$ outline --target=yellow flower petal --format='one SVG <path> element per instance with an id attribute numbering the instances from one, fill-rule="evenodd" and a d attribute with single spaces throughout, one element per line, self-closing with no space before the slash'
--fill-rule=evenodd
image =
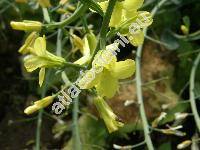
<path id="1" fill-rule="evenodd" d="M 72 41 L 75 47 L 79 49 L 83 55 L 83 47 L 84 43 L 82 39 L 76 35 L 74 34 L 70 35 L 72 36 Z"/>
<path id="2" fill-rule="evenodd" d="M 104 13 L 105 11 L 106 13 L 106 10 L 108 6 L 108 1 L 103 1 L 105 2 L 100 2 L 98 3 L 102 9 Z"/>
<path id="3" fill-rule="evenodd" d="M 74 63 L 82 65 L 86 63 L 90 60 L 90 53 L 91 55 L 89 43 L 86 35 L 84 38 L 83 44 L 82 42 L 83 46 L 82 44 L 82 49 L 80 49 L 82 54 L 83 54 L 83 57 L 82 57 L 76 61 Z"/>
<path id="4" fill-rule="evenodd" d="M 106 96 L 108 98 L 112 98 L 115 94 L 118 89 L 118 80 L 114 77 L 113 77 L 109 71 L 105 69 L 102 74 L 101 77 L 100 82 L 96 85 L 96 89 L 99 95 L 103 97 Z"/>
<path id="5" fill-rule="evenodd" d="M 27 71 L 30 72 L 31 72 L 39 68 L 44 67 L 51 67 L 51 66 L 53 67 L 59 64 L 55 64 L 58 62 L 55 63 L 54 61 L 51 61 L 42 57 L 31 55 L 29 55 L 25 57 L 24 60 L 24 65 Z"/>
<path id="6" fill-rule="evenodd" d="M 41 68 L 39 72 L 39 82 L 40 88 L 42 85 L 44 80 L 45 74 L 45 68 Z"/>
<path id="7" fill-rule="evenodd" d="M 114 77 L 118 79 L 124 79 L 130 77 L 134 74 L 135 70 L 135 64 L 134 60 L 128 59 L 127 60 L 118 62 L 116 62 L 114 67 L 112 71 L 111 72 Z"/>
<path id="8" fill-rule="evenodd" d="M 137 16 L 138 12 L 137 14 L 137 10 L 133 10 L 135 9 L 131 10 L 125 10 L 123 13 L 125 18 L 128 19 L 132 18 L 136 16 Z"/>
<path id="9" fill-rule="evenodd" d="M 35 54 L 39 56 L 45 56 L 46 54 L 46 41 L 45 36 L 41 37 L 38 37 L 35 41 L 34 46 Z"/>
<path id="10" fill-rule="evenodd" d="M 117 116 L 115 115 L 110 107 L 105 101 L 103 98 L 99 97 L 98 97 L 94 99 L 94 103 L 100 115 L 100 116 L 104 121 L 109 132 L 110 133 L 115 131 L 119 129 L 118 128 L 123 126 L 123 123 L 118 121 L 119 120 Z"/>
<path id="11" fill-rule="evenodd" d="M 119 44 L 115 43 L 113 44 L 109 44 L 111 45 L 106 46 L 106 50 L 101 50 L 96 54 L 94 59 L 92 63 L 93 68 L 94 67 L 97 67 L 102 66 L 108 69 L 111 68 L 112 68 L 113 65 L 117 60 L 116 56 L 113 54 L 113 50 L 114 52 L 118 47 Z"/>
<path id="12" fill-rule="evenodd" d="M 29 55 L 25 57 L 24 60 L 24 65 L 27 71 L 30 72 L 31 72 L 44 65 L 40 62 L 40 61 L 39 57 L 31 55 Z"/>
<path id="13" fill-rule="evenodd" d="M 117 2 L 113 11 L 109 25 L 111 27 L 116 27 L 121 23 L 122 19 L 123 6 L 123 2 Z"/>
<path id="14" fill-rule="evenodd" d="M 28 47 L 32 47 L 34 43 L 36 38 L 37 38 L 37 33 L 36 32 L 32 32 L 27 38 L 25 41 L 24 45 L 20 48 L 18 52 L 23 54 L 27 54 L 29 52 Z"/>
<path id="15" fill-rule="evenodd" d="M 141 28 L 145 28 L 151 25 L 153 22 L 152 14 L 146 11 L 139 11 L 138 14 L 136 21 L 139 25 Z"/>
<path id="16" fill-rule="evenodd" d="M 89 69 L 91 70 L 87 71 L 85 75 L 78 81 L 78 85 L 80 88 L 81 89 L 89 89 L 93 87 L 100 82 L 101 77 L 102 73 L 103 72 L 97 73 L 96 73 L 94 69 Z"/>
<path id="17" fill-rule="evenodd" d="M 139 45 L 143 44 L 144 40 L 144 35 L 143 31 L 139 30 L 141 31 L 137 31 L 136 33 L 132 34 L 129 33 L 127 36 L 131 44 L 135 46 L 141 46 Z"/>
<path id="18" fill-rule="evenodd" d="M 139 9 L 142 5 L 144 1 L 145 0 L 125 0 L 124 3 L 124 9 L 131 11 L 129 10 L 135 10 Z"/>
<path id="19" fill-rule="evenodd" d="M 90 60 L 91 56 L 91 55 L 95 49 L 97 44 L 97 41 L 95 35 L 91 32 L 92 33 L 86 34 L 86 37 L 85 35 L 84 39 L 82 43 L 80 43 L 82 41 L 79 41 L 80 48 L 79 46 L 79 48 L 81 51 L 83 55 L 83 57 L 82 57 L 73 63 L 81 65 L 85 64 Z M 80 38 L 79 40 L 81 40 Z"/>

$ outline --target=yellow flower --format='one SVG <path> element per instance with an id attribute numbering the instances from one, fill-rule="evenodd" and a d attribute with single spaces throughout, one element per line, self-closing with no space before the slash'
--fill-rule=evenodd
<path id="1" fill-rule="evenodd" d="M 112 27 L 117 27 L 120 22 L 122 21 L 123 17 L 123 2 L 121 2 L 117 1 L 114 8 L 110 21 L 109 26 Z M 100 2 L 98 3 L 104 12 L 106 11 L 108 5 L 108 1 L 103 1 L 105 2 Z"/>
<path id="2" fill-rule="evenodd" d="M 92 69 L 86 72 L 86 74 L 79 80 L 78 85 L 81 89 L 88 89 L 94 87 L 95 87 L 99 95 L 103 97 L 105 96 L 109 98 L 113 97 L 118 89 L 118 80 L 127 78 L 133 75 L 135 71 L 135 63 L 133 60 L 129 59 L 122 61 L 117 62 L 117 59 L 115 55 L 113 55 L 112 51 L 108 50 L 102 50 L 104 51 L 99 51 L 95 57 L 93 62 L 92 65 Z M 115 45 L 113 44 L 108 47 Z"/>
<path id="3" fill-rule="evenodd" d="M 75 41 L 76 45 L 80 50 L 83 56 L 84 57 L 82 57 L 73 63 L 81 65 L 88 63 L 91 58 L 91 55 L 95 49 L 97 44 L 97 41 L 95 35 L 91 32 L 87 34 L 86 34 L 83 40 L 82 40 L 79 38 L 75 36 L 74 35 L 74 39 L 76 39 Z"/>
<path id="4" fill-rule="evenodd" d="M 144 40 L 144 36 L 143 29 L 151 25 L 153 21 L 152 17 L 150 13 L 145 11 L 140 11 L 136 13 L 136 16 L 123 22 L 123 23 L 119 25 L 119 32 L 125 36 L 127 36 L 129 40 L 134 46 L 138 46 L 142 44 Z"/>
<path id="5" fill-rule="evenodd" d="M 39 74 L 39 85 L 41 86 L 44 80 L 45 74 L 45 68 L 57 67 L 61 67 L 65 64 L 66 60 L 61 57 L 56 56 L 46 50 L 46 43 L 45 36 L 41 37 L 38 37 L 35 41 L 33 48 L 29 47 L 30 54 L 25 57 L 24 59 L 24 63 L 25 67 L 28 72 L 31 72 L 39 68 L 41 68 Z"/>
<path id="6" fill-rule="evenodd" d="M 119 127 L 123 127 L 123 123 L 119 121 L 118 117 L 114 114 L 112 110 L 109 106 L 104 100 L 104 99 L 100 97 L 96 97 L 98 98 L 94 99 L 94 103 L 98 111 L 100 116 L 104 121 L 109 132 L 110 133 L 115 131 L 118 130 Z"/>
<path id="7" fill-rule="evenodd" d="M 128 19 L 135 17 L 137 14 L 137 9 L 139 9 L 142 5 L 144 1 L 145 0 L 125 0 L 123 1 L 117 1 L 114 8 L 111 18 L 110 23 L 110 27 L 118 27 L 119 24 L 127 20 Z M 108 5 L 108 1 L 103 1 L 105 2 L 100 2 L 98 3 L 104 12 L 106 11 Z"/>
<path id="8" fill-rule="evenodd" d="M 126 0 L 122 1 L 117 1 L 115 6 L 111 17 L 109 26 L 112 27 L 119 29 L 119 32 L 124 35 L 128 37 L 129 41 L 135 46 L 138 46 L 142 44 L 144 40 L 144 35 L 142 31 L 142 30 L 152 24 L 153 20 L 151 15 L 149 12 L 143 11 L 138 11 L 138 10 L 142 5 L 144 1 L 145 0 Z M 106 11 L 108 5 L 108 1 L 103 1 L 105 2 L 100 2 L 99 4 L 104 12 Z M 133 31 L 134 29 L 134 33 Z"/>
<path id="9" fill-rule="evenodd" d="M 39 110 L 40 109 L 44 108 L 51 104 L 53 101 L 55 97 L 55 95 L 51 96 L 49 96 L 35 102 L 34 103 L 32 106 L 27 107 L 24 111 L 24 113 L 28 115 L 33 113 Z"/>
<path id="10" fill-rule="evenodd" d="M 18 52 L 22 54 L 25 54 L 29 53 L 29 49 L 27 48 L 32 47 L 33 47 L 33 45 L 37 37 L 38 37 L 37 32 L 32 32 L 27 38 L 25 41 L 24 45 L 20 48 Z"/>
<path id="11" fill-rule="evenodd" d="M 23 22 L 19 22 L 11 21 L 10 23 L 11 27 L 15 30 L 30 31 L 40 31 L 42 27 L 42 23 L 37 21 L 24 20 Z"/>

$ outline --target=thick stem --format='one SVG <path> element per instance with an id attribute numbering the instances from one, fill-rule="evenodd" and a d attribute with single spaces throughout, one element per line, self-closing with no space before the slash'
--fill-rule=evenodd
<path id="1" fill-rule="evenodd" d="M 198 66 L 200 62 L 200 52 L 194 62 L 191 73 L 190 78 L 190 101 L 192 112 L 193 113 L 196 124 L 197 127 L 199 132 L 200 132 L 200 120 L 196 105 L 195 99 L 195 95 L 194 91 L 195 87 L 195 76 L 197 69 Z"/>

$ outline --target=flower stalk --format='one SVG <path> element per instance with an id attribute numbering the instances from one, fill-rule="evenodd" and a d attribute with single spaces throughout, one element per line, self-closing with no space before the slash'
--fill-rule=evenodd
<path id="1" fill-rule="evenodd" d="M 200 62 L 200 52 L 194 62 L 191 73 L 190 78 L 190 101 L 192 112 L 193 113 L 195 122 L 199 132 L 200 132 L 200 120 L 196 105 L 195 99 L 195 95 L 194 91 L 195 87 L 195 76 L 197 69 L 198 66 Z"/>
<path id="2" fill-rule="evenodd" d="M 149 150 L 154 150 L 153 144 L 150 136 L 150 132 L 148 122 L 145 111 L 143 99 L 142 92 L 142 87 L 141 70 L 141 59 L 142 55 L 143 43 L 142 45 L 138 47 L 136 55 L 136 84 L 137 92 L 137 96 L 139 107 L 141 118 L 143 126 L 145 138 L 146 143 Z M 154 16 L 158 10 L 167 0 L 162 0 L 155 6 L 151 13 L 153 17 Z M 145 28 L 143 32 L 146 37 L 148 28 Z"/>
<path id="3" fill-rule="evenodd" d="M 49 24 L 44 25 L 47 30 L 51 29 L 52 30 L 56 28 L 60 28 L 64 27 L 64 26 L 69 24 L 71 23 L 80 17 L 88 8 L 86 5 L 81 4 L 73 14 L 68 18 L 60 22 L 57 22 Z"/>

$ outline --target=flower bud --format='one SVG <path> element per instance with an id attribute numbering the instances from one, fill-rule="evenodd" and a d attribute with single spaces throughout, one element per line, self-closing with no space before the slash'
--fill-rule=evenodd
<path id="1" fill-rule="evenodd" d="M 97 97 L 94 101 L 94 103 L 100 115 L 100 116 L 104 121 L 109 132 L 110 133 L 115 131 L 119 129 L 118 128 L 123 126 L 123 123 L 118 121 L 119 120 L 117 116 L 114 114 L 112 110 L 109 106 L 104 100 L 103 98 L 99 97 Z"/>
<path id="2" fill-rule="evenodd" d="M 177 145 L 177 149 L 184 149 L 189 146 L 191 145 L 192 141 L 191 140 L 188 140 L 184 141 L 181 143 Z"/>
<path id="3" fill-rule="evenodd" d="M 90 54 L 91 52 L 92 54 L 95 49 L 97 45 L 97 40 L 95 35 L 91 32 L 90 33 L 86 35 L 86 39 L 87 38 L 90 50 Z"/>
<path id="4" fill-rule="evenodd" d="M 24 45 L 20 48 L 18 52 L 23 54 L 27 54 L 29 51 L 29 49 L 28 48 L 33 46 L 33 45 L 35 41 L 38 36 L 36 32 L 32 32 L 27 38 L 25 41 Z"/>
<path id="5" fill-rule="evenodd" d="M 155 128 L 158 126 L 159 122 L 165 118 L 167 114 L 168 113 L 162 112 L 159 117 L 156 118 L 152 123 L 152 127 Z"/>
<path id="6" fill-rule="evenodd" d="M 40 31 L 42 27 L 42 23 L 37 21 L 32 21 L 24 20 L 23 22 L 19 22 L 11 21 L 10 26 L 11 24 L 11 27 L 15 30 L 30 31 Z"/>
<path id="7" fill-rule="evenodd" d="M 75 47 L 80 50 L 83 55 L 83 49 L 84 43 L 82 39 L 81 38 L 74 34 L 70 35 L 72 36 L 72 41 Z"/>
<path id="8" fill-rule="evenodd" d="M 189 33 L 189 29 L 184 25 L 181 25 L 181 30 L 183 33 L 183 34 L 187 35 Z"/>
<path id="9" fill-rule="evenodd" d="M 27 107 L 24 111 L 24 113 L 28 115 L 33 113 L 39 110 L 40 109 L 44 108 L 51 104 L 53 101 L 55 97 L 55 95 L 51 96 L 49 96 L 35 102 L 34 103 L 32 106 Z"/>
<path id="10" fill-rule="evenodd" d="M 138 46 L 142 45 L 144 41 L 144 35 L 143 31 L 140 30 L 138 31 L 133 34 L 128 34 L 127 36 L 129 40 L 132 45 L 137 47 Z"/>
<path id="11" fill-rule="evenodd" d="M 183 113 L 177 112 L 179 113 L 175 113 L 175 120 L 182 120 L 186 118 L 186 116 L 187 118 L 189 114 L 187 113 Z"/>
<path id="12" fill-rule="evenodd" d="M 186 134 L 186 133 L 181 131 L 169 129 L 163 129 L 160 131 L 164 134 L 169 135 L 175 135 L 181 137 L 185 136 Z"/>

